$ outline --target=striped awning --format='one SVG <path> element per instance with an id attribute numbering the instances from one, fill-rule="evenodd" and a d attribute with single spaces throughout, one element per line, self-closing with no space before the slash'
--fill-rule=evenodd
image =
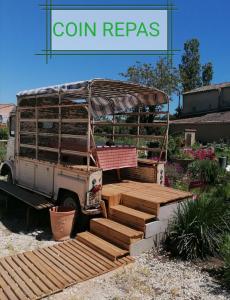
<path id="1" fill-rule="evenodd" d="M 64 98 L 72 99 L 91 99 L 92 115 L 96 117 L 125 111 L 139 105 L 160 105 L 168 102 L 168 97 L 164 92 L 154 88 L 131 83 L 113 80 L 99 79 L 92 79 L 94 80 L 76 82 L 53 86 L 19 92 L 17 95 L 18 99 L 18 104 L 20 107 L 20 101 L 28 97 L 43 95 L 48 97 L 58 93 L 62 94 Z"/>

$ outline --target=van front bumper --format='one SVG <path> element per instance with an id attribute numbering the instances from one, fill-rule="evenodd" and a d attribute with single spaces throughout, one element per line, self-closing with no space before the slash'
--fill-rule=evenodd
<path id="1" fill-rule="evenodd" d="M 89 209 L 82 209 L 82 213 L 88 215 L 97 215 L 102 213 L 101 207 L 97 208 Z"/>

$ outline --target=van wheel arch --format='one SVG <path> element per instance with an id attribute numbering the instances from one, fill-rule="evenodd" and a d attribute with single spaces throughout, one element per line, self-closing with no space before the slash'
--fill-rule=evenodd
<path id="1" fill-rule="evenodd" d="M 4 164 L 1 169 L 1 176 L 7 176 L 7 182 L 12 183 L 13 183 L 13 176 L 11 168 L 6 164 Z"/>
<path id="2" fill-rule="evenodd" d="M 64 189 L 59 189 L 58 196 L 57 204 L 61 206 L 69 206 L 74 208 L 79 212 L 81 212 L 81 208 L 80 201 L 78 194 L 72 191 Z"/>

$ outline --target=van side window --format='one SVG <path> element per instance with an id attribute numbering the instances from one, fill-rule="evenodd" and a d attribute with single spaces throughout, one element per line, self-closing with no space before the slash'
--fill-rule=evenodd
<path id="1" fill-rule="evenodd" d="M 11 116 L 9 122 L 10 120 L 9 124 L 10 122 L 9 126 L 10 124 L 9 129 L 10 127 L 9 133 L 11 137 L 14 137 L 15 135 L 15 130 L 16 120 L 16 116 L 14 115 L 15 116 Z"/>

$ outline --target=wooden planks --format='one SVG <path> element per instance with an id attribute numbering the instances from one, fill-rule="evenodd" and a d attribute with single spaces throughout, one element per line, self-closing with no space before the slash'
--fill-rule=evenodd
<path id="1" fill-rule="evenodd" d="M 154 220 L 155 219 L 155 215 L 144 212 L 122 205 L 115 205 L 117 206 L 112 206 L 109 210 L 109 218 L 113 220 L 120 223 L 131 227 L 144 232 L 145 230 L 145 224 Z"/>
<path id="2" fill-rule="evenodd" d="M 111 204 L 115 201 L 112 199 L 117 199 L 117 203 L 113 205 L 122 204 L 126 206 L 152 214 L 158 215 L 159 211 L 159 207 L 168 203 L 177 202 L 191 197 L 193 195 L 189 192 L 185 192 L 170 188 L 166 187 L 153 183 L 146 183 L 130 181 L 123 181 L 123 182 L 105 185 L 103 186 L 102 193 L 102 198 L 106 199 L 109 203 L 111 197 Z"/>
<path id="3" fill-rule="evenodd" d="M 97 219 L 92 219 L 90 222 L 90 232 L 91 232 L 104 239 L 124 249 L 129 250 L 129 245 L 143 238 L 143 232 L 135 230 L 124 225 L 118 223 L 112 220 L 100 218 L 95 218 Z"/>
<path id="4" fill-rule="evenodd" d="M 149 197 L 144 196 L 134 196 L 133 193 L 125 193 L 121 195 L 121 201 L 123 205 L 131 208 L 145 212 L 149 214 L 153 214 L 156 216 L 158 216 L 160 207 L 159 203 L 156 203 L 149 200 Z"/>
<path id="5" fill-rule="evenodd" d="M 121 249 L 118 247 L 108 242 L 93 234 L 89 232 L 82 232 L 77 235 L 77 240 L 83 243 L 109 259 L 113 261 L 128 254 L 128 251 Z"/>
<path id="6" fill-rule="evenodd" d="M 133 261 L 129 256 L 112 261 L 79 241 L 75 240 L 71 240 L 43 248 L 33 251 L 24 252 L 24 253 L 12 256 L 4 257 L 0 259 L 0 300 L 25 300 L 40 299 L 47 296 L 62 290 L 71 285 L 105 273 Z"/>

